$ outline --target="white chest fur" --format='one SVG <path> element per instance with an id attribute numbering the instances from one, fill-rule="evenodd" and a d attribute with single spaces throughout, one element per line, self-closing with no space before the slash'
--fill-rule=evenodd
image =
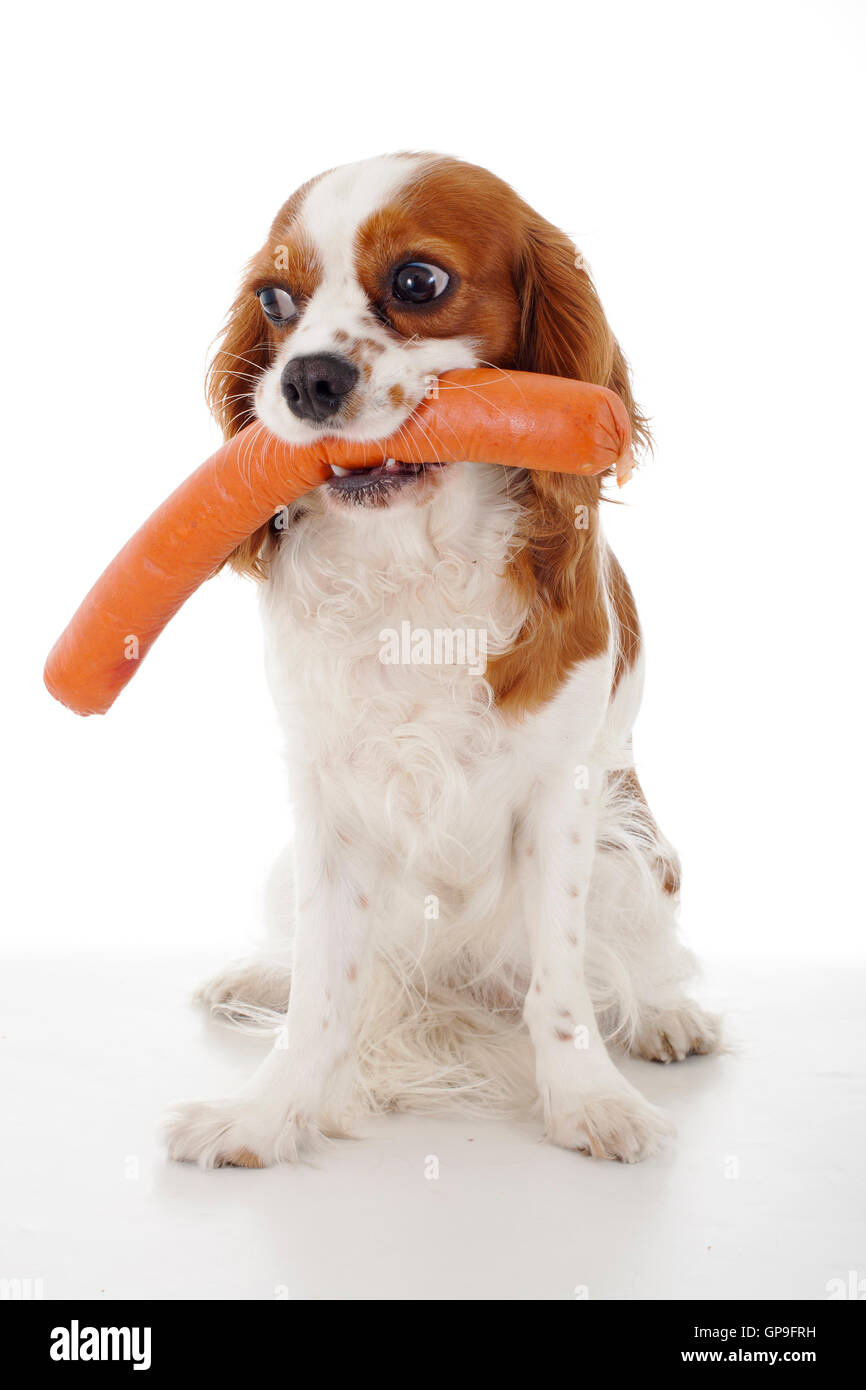
<path id="1" fill-rule="evenodd" d="M 263 598 L 268 675 L 286 736 L 290 768 L 316 777 L 334 820 L 362 827 L 369 843 L 410 869 L 461 881 L 486 873 L 493 844 L 501 843 L 517 790 L 519 756 L 513 731 L 493 707 L 483 673 L 484 661 L 511 644 L 525 617 L 503 579 L 518 510 L 508 499 L 497 470 L 460 465 L 430 507 L 342 517 L 328 514 L 306 517 L 283 536 Z"/>

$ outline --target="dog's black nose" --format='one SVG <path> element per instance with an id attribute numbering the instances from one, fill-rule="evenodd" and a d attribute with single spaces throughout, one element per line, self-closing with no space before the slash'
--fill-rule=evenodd
<path id="1" fill-rule="evenodd" d="M 359 375 L 357 368 L 346 359 L 335 355 L 326 354 L 297 357 L 287 364 L 281 375 L 281 389 L 291 411 L 299 418 L 319 422 L 333 416 L 338 410 L 357 382 Z"/>

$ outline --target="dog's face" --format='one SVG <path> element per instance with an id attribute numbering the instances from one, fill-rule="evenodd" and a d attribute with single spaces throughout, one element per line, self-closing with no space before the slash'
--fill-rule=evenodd
<path id="1" fill-rule="evenodd" d="M 454 368 L 486 365 L 574 376 L 628 392 L 627 374 L 591 283 L 571 241 L 532 211 L 505 183 L 483 169 L 440 156 L 397 154 L 335 169 L 304 185 L 278 212 L 267 242 L 250 265 L 212 369 L 210 398 L 229 435 L 256 417 L 280 437 L 299 444 L 335 432 L 370 441 L 396 434 L 440 374 Z M 425 504 L 443 482 L 444 469 L 395 461 L 383 467 L 335 476 L 304 503 L 362 515 L 366 508 Z M 259 536 L 245 550 L 247 561 L 262 543 Z"/>
<path id="2" fill-rule="evenodd" d="M 249 282 L 272 346 L 271 359 L 254 391 L 256 415 L 278 436 L 300 444 L 321 433 L 346 433 L 365 440 L 384 438 L 397 431 L 438 375 L 452 368 L 510 361 L 514 354 L 519 313 L 510 246 L 502 214 L 503 190 L 489 175 L 486 199 L 459 164 L 415 156 L 396 156 L 331 171 L 294 197 L 279 214 Z M 345 507 L 415 504 L 427 500 L 438 481 L 436 470 L 392 461 L 388 466 L 337 476 L 325 487 L 324 502 Z"/>

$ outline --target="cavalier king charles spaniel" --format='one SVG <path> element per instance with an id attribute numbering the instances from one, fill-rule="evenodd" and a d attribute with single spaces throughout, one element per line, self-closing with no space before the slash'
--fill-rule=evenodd
<path id="1" fill-rule="evenodd" d="M 295 1159 L 324 1137 L 348 1134 L 363 1113 L 461 1102 L 485 1111 L 536 1104 L 552 1143 L 600 1158 L 633 1162 L 656 1151 L 671 1127 L 614 1064 L 617 1051 L 665 1063 L 719 1047 L 719 1024 L 682 992 L 693 962 L 676 935 L 679 859 L 656 825 L 635 772 L 630 734 L 642 694 L 643 650 L 632 592 L 600 529 L 603 479 L 470 463 L 426 466 L 391 460 L 368 470 L 335 473 L 323 486 L 282 510 L 232 556 L 234 568 L 260 581 L 268 676 L 285 736 L 295 835 L 268 892 L 271 938 L 258 956 L 230 968 L 199 991 L 210 1007 L 235 1021 L 273 1027 L 277 1041 L 248 1083 L 233 1095 L 179 1106 L 168 1123 L 170 1154 L 203 1165 L 260 1167 Z M 335 433 L 370 441 L 393 435 L 449 369 L 480 367 L 552 374 L 609 386 L 626 402 L 638 444 L 649 442 L 646 422 L 634 404 L 627 366 L 575 244 L 489 172 L 447 157 L 401 153 L 335 169 L 303 185 L 282 207 L 243 281 L 210 373 L 211 405 L 228 436 L 256 418 L 283 440 L 302 443 Z"/>

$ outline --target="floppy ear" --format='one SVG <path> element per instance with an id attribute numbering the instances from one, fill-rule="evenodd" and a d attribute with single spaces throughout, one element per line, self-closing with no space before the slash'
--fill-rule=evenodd
<path id="1" fill-rule="evenodd" d="M 253 395 L 258 378 L 269 362 L 271 349 L 268 332 L 255 297 L 244 289 L 238 295 L 228 314 L 226 325 L 207 373 L 206 394 L 211 410 L 223 430 L 225 439 L 231 438 L 254 419 Z M 226 563 L 239 573 L 260 579 L 266 574 L 261 552 L 270 530 L 267 524 L 260 528 L 232 553 Z"/>
<path id="2" fill-rule="evenodd" d="M 583 380 L 614 390 L 622 398 L 630 417 L 636 447 L 651 444 L 648 424 L 634 402 L 627 363 L 609 326 L 595 287 L 570 238 L 526 206 L 516 275 L 521 311 L 515 366 L 520 369 Z M 597 536 L 597 505 L 602 493 L 602 478 L 552 472 L 530 472 L 529 479 L 534 501 L 530 547 L 536 581 L 554 603 L 566 609 L 577 601 L 579 586 L 589 579 L 581 558 Z M 585 525 L 575 526 L 576 508 L 586 509 Z"/>
<path id="3" fill-rule="evenodd" d="M 633 401 L 628 365 L 609 326 L 597 292 L 572 242 L 564 233 L 533 212 L 526 221 L 518 273 L 518 291 L 522 302 L 516 368 L 573 378 L 604 386 L 618 393 L 629 411 L 636 448 L 651 444 L 648 423 Z"/>
<path id="4" fill-rule="evenodd" d="M 510 577 L 527 604 L 528 619 L 510 651 L 492 662 L 487 674 L 503 707 L 530 708 L 553 695 L 577 662 L 602 652 L 610 636 L 599 540 L 598 504 L 602 489 L 601 477 L 530 470 L 518 486 L 526 541 L 511 562 Z M 522 234 L 515 281 L 521 312 L 518 341 L 513 364 L 518 369 L 577 379 L 607 387 L 620 395 L 629 413 L 636 446 L 651 442 L 646 421 L 634 403 L 627 364 L 611 331 L 588 271 L 576 261 L 576 249 L 566 235 L 524 205 Z"/>

